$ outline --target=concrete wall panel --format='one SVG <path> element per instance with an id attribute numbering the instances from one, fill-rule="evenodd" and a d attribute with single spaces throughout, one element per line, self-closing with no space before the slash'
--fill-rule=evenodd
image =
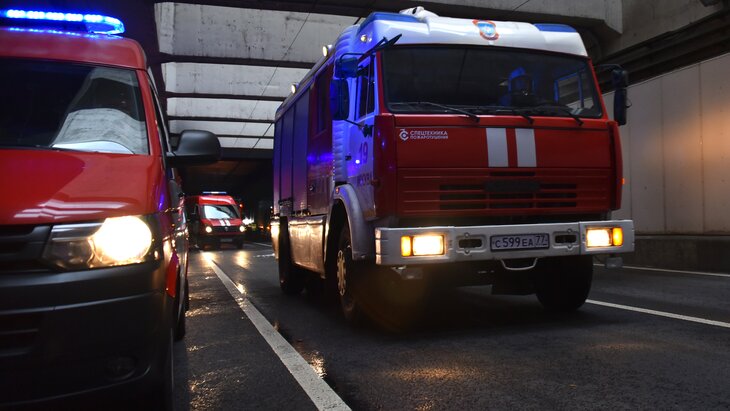
<path id="1" fill-rule="evenodd" d="M 281 104 L 280 102 L 224 99 L 198 98 L 169 98 L 167 102 L 168 106 L 168 115 L 179 117 L 206 117 L 247 120 L 269 120 L 273 121 L 276 108 Z"/>
<path id="2" fill-rule="evenodd" d="M 728 69 L 730 65 L 730 55 L 725 55 L 705 62 L 700 65 L 702 104 L 702 122 L 704 187 L 705 231 L 710 233 L 721 232 L 730 233 L 730 80 Z"/>
<path id="3" fill-rule="evenodd" d="M 700 95 L 699 88 L 699 66 L 693 66 L 688 68 L 670 73 L 660 78 L 662 97 L 661 103 L 662 115 L 665 205 L 665 229 L 667 233 L 701 233 L 703 229 L 702 148 Z"/>
<path id="4" fill-rule="evenodd" d="M 158 41 L 162 52 L 183 56 L 201 56 L 315 63 L 322 55 L 321 50 L 323 45 L 334 43 L 344 28 L 355 23 L 357 18 L 308 13 L 274 11 L 175 3 L 157 3 L 155 7 L 158 24 Z"/>
<path id="5" fill-rule="evenodd" d="M 168 63 L 161 65 L 167 91 L 179 93 L 224 94 L 255 96 L 266 96 L 285 97 L 290 94 L 290 85 L 301 80 L 309 70 L 291 68 L 263 66 L 206 64 L 192 63 Z"/>
<path id="6" fill-rule="evenodd" d="M 633 87 L 629 90 L 629 97 L 632 103 L 630 118 L 631 126 L 631 136 L 629 146 L 631 153 L 630 171 L 632 204 L 631 208 L 637 231 L 644 232 L 663 232 L 665 228 L 664 203 L 664 170 L 662 140 L 662 114 L 661 109 L 662 91 L 660 82 L 646 82 Z"/>

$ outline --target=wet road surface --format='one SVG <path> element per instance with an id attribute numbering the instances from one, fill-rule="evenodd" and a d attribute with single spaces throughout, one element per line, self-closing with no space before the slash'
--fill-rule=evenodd
<path id="1" fill-rule="evenodd" d="M 566 315 L 545 312 L 534 296 L 515 297 L 491 296 L 489 287 L 467 287 L 443 291 L 428 298 L 419 322 L 402 332 L 388 332 L 372 326 L 352 327 L 345 323 L 336 305 L 309 294 L 286 298 L 279 290 L 276 263 L 270 246 L 248 243 L 243 250 L 228 249 L 190 254 L 191 310 L 188 314 L 188 336 L 175 346 L 176 406 L 177 410 L 198 409 L 317 409 L 317 405 L 243 312 L 212 267 L 214 263 L 238 288 L 238 299 L 244 296 L 311 366 L 313 371 L 352 409 L 589 409 L 730 409 L 730 276 L 711 276 L 628 269 L 608 271 L 596 266 L 591 300 L 577 313 Z M 638 313 L 621 307 L 633 307 L 651 311 Z M 667 318 L 662 313 L 678 314 L 685 317 Z"/>

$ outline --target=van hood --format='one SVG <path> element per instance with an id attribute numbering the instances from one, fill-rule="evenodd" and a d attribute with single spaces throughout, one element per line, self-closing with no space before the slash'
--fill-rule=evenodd
<path id="1" fill-rule="evenodd" d="M 146 155 L 130 155 L 24 149 L 0 150 L 0 191 L 4 200 L 0 206 L 0 225 L 61 223 L 91 221 L 116 216 L 149 214 L 163 209 L 168 201 L 165 197 L 159 158 Z"/>

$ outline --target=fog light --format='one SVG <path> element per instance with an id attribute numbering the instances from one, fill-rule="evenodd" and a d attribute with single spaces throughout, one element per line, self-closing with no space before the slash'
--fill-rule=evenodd
<path id="1" fill-rule="evenodd" d="M 403 257 L 414 256 L 444 255 L 444 240 L 442 235 L 418 235 L 416 236 L 405 236 L 401 237 L 401 253 Z"/>
<path id="2" fill-rule="evenodd" d="M 205 232 L 208 233 L 212 233 L 213 230 L 211 226 L 205 226 Z"/>
<path id="3" fill-rule="evenodd" d="M 611 245 L 610 229 L 604 228 L 588 228 L 586 234 L 586 247 L 607 247 Z"/>
<path id="4" fill-rule="evenodd" d="M 244 232 L 245 230 L 245 226 L 239 226 L 239 230 L 240 232 Z"/>
<path id="5" fill-rule="evenodd" d="M 588 228 L 586 232 L 586 246 L 590 248 L 595 247 L 608 247 L 613 246 L 618 247 L 623 245 L 623 233 L 622 228 L 618 227 L 613 228 Z"/>

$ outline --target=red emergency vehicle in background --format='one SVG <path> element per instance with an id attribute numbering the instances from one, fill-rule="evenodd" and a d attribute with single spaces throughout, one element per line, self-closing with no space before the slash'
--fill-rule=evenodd
<path id="1" fill-rule="evenodd" d="M 348 27 L 301 82 L 276 113 L 274 153 L 274 218 L 271 235 L 278 259 L 280 286 L 285 293 L 297 294 L 315 278 L 328 280 L 339 296 L 346 319 L 358 319 L 362 313 L 383 318 L 397 315 L 399 304 L 418 296 L 425 280 L 462 284 L 492 284 L 493 293 L 535 294 L 547 309 L 575 310 L 585 302 L 592 282 L 593 256 L 605 255 L 610 265 L 621 263 L 616 254 L 634 251 L 633 221 L 611 219 L 611 211 L 621 207 L 622 165 L 618 124 L 625 122 L 625 71 L 615 70 L 615 121 L 608 118 L 592 65 L 578 32 L 564 25 L 442 18 L 419 7 L 396 13 L 373 13 L 359 25 Z"/>
<path id="2" fill-rule="evenodd" d="M 2 198 L 0 209 L 0 408 L 64 399 L 81 395 L 124 395 L 130 399 L 150 395 L 142 404 L 158 409 L 172 408 L 172 343 L 185 335 L 185 312 L 188 306 L 187 259 L 187 227 L 176 166 L 213 162 L 221 155 L 217 136 L 203 131 L 183 131 L 178 147 L 172 150 L 155 87 L 139 43 L 115 35 L 123 32 L 123 24 L 115 18 L 90 14 L 13 10 L 0 10 L 0 34 L 0 191 Z"/>
<path id="3" fill-rule="evenodd" d="M 190 196 L 186 197 L 186 205 L 190 227 L 189 231 L 191 243 L 203 250 L 207 245 L 218 249 L 222 242 L 232 242 L 238 249 L 243 248 L 246 227 L 243 223 L 240 206 L 232 197 L 223 192 L 205 192 L 201 195 Z"/>

